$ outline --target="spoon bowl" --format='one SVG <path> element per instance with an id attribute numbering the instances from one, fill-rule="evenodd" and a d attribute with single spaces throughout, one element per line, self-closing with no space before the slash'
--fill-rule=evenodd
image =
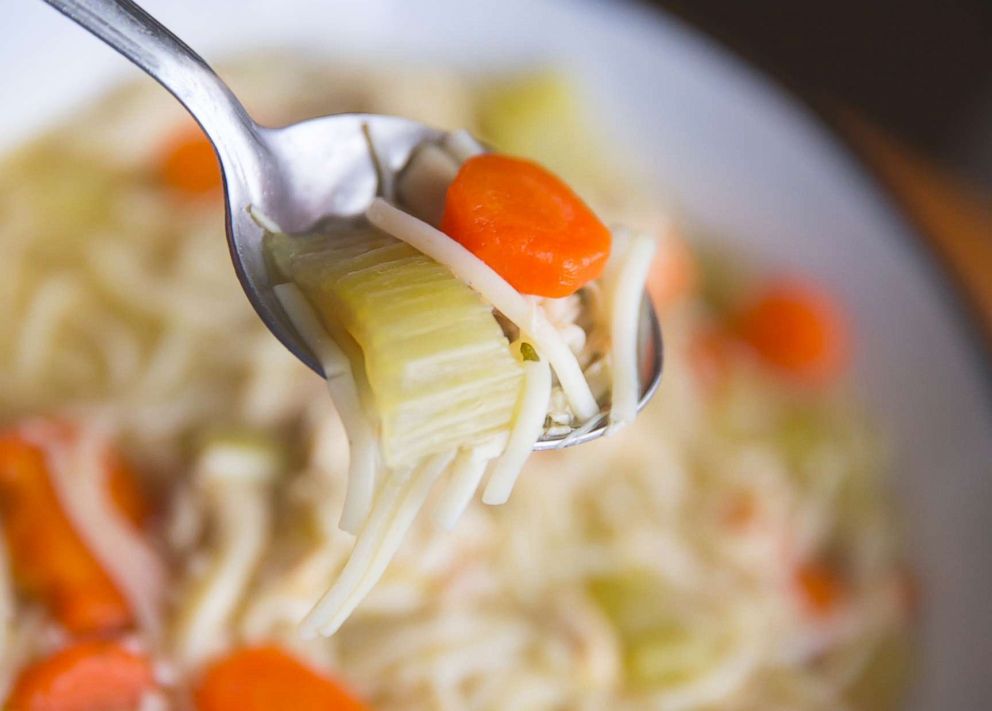
<path id="1" fill-rule="evenodd" d="M 262 171 L 251 179 L 241 179 L 237 172 L 222 164 L 225 185 L 227 238 L 235 270 L 249 300 L 268 328 L 295 355 L 317 373 L 322 374 L 321 365 L 297 332 L 275 296 L 263 249 L 264 231 L 248 211 L 249 205 L 275 220 L 281 229 L 291 232 L 303 232 L 327 217 L 359 219 L 377 194 L 380 170 L 388 176 L 394 175 L 405 165 L 414 149 L 425 140 L 440 140 L 444 133 L 405 118 L 363 114 L 340 114 L 305 121 L 281 128 L 254 127 L 259 146 Z M 369 146 L 370 141 L 374 144 L 379 166 L 373 161 Z"/>
<path id="2" fill-rule="evenodd" d="M 220 162 L 224 181 L 227 238 L 234 267 L 247 297 L 267 327 L 295 355 L 316 373 L 324 375 L 319 362 L 294 327 L 275 295 L 263 249 L 264 230 L 248 210 L 254 208 L 275 220 L 286 231 L 300 233 L 326 218 L 360 218 L 376 196 L 382 183 L 391 183 L 421 142 L 442 140 L 446 133 L 404 118 L 365 114 L 341 114 L 317 118 L 280 128 L 263 127 L 254 122 L 231 91 L 202 58 L 131 0 L 44 0 L 48 4 L 96 36 L 156 79 L 185 106 L 212 142 Z M 660 325 L 648 298 L 640 308 L 638 361 L 641 387 L 638 410 L 646 404 L 658 386 L 662 370 L 662 345 Z M 544 436 L 534 447 L 539 450 L 566 447 L 596 439 L 607 432 L 605 412 L 563 437 Z"/>

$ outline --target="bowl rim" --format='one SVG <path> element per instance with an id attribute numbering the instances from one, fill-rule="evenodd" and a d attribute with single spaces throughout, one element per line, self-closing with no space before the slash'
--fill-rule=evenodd
<path id="1" fill-rule="evenodd" d="M 757 54 L 733 43 L 723 33 L 703 27 L 671 8 L 662 7 L 647 0 L 622 0 L 629 11 L 658 15 L 721 54 L 729 61 L 743 66 L 801 114 L 801 119 L 817 127 L 836 155 L 842 156 L 848 168 L 864 177 L 872 192 L 870 199 L 883 207 L 898 224 L 899 239 L 913 259 L 925 271 L 948 308 L 955 316 L 955 329 L 980 374 L 985 405 L 992 410 L 992 329 L 983 318 L 984 307 L 966 286 L 950 260 L 938 248 L 933 232 L 913 211 L 907 198 L 897 190 L 893 181 L 844 127 L 839 111 L 831 111 L 824 101 L 818 101 L 810 86 L 790 76 L 782 67 L 760 59 Z M 592 4 L 596 0 L 581 0 L 586 4 Z"/>

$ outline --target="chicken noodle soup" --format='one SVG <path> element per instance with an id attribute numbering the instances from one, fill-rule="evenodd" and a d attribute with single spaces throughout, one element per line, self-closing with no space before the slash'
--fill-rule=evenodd
<path id="1" fill-rule="evenodd" d="M 492 364 L 485 409 L 474 422 L 418 420 L 407 407 L 444 419 L 431 390 L 468 393 L 481 379 L 458 380 L 453 371 L 420 391 L 395 369 L 400 361 L 355 359 L 350 351 L 363 339 L 378 346 L 386 328 L 419 328 L 413 314 L 337 324 L 351 337 L 330 339 L 356 384 L 350 406 L 341 379 L 330 378 L 337 409 L 318 380 L 265 331 L 240 291 L 227 257 L 217 170 L 195 128 L 157 87 L 142 85 L 108 97 L 4 160 L 0 172 L 0 290 L 9 309 L 0 329 L 0 529 L 0 693 L 14 710 L 73 702 L 91 708 L 260 709 L 317 707 L 351 709 L 885 709 L 899 696 L 914 597 L 882 486 L 885 452 L 843 385 L 844 354 L 856 348 L 835 300 L 799 275 L 773 279 L 684 239 L 654 205 L 660 196 L 604 159 L 568 86 L 553 75 L 479 80 L 412 68 L 331 73 L 317 64 L 267 57 L 233 67 L 230 75 L 273 124 L 343 109 L 401 114 L 447 128 L 466 127 L 506 153 L 534 159 L 571 182 L 597 215 L 646 229 L 658 249 L 647 280 L 666 333 L 666 379 L 652 404 L 619 434 L 572 450 L 535 454 L 518 478 L 478 480 L 486 442 L 512 430 L 516 410 L 542 411 L 542 431 L 581 423 L 548 352 L 535 340 L 507 339 L 513 315 L 423 260 L 423 250 L 372 230 L 353 235 L 401 255 L 467 325 Z M 423 500 L 431 515 L 414 517 L 402 545 L 385 525 L 395 558 L 332 637 L 304 638 L 299 625 L 345 567 L 357 539 L 338 525 L 356 499 L 380 506 L 382 476 L 370 493 L 348 487 L 356 467 L 386 467 L 409 470 L 390 493 L 397 505 Z M 592 287 L 571 296 L 539 295 L 543 318 L 577 363 L 594 399 L 613 389 L 608 335 L 586 320 L 607 302 Z M 398 186 L 390 203 L 429 225 L 445 226 L 433 171 Z M 396 399 L 378 401 L 385 435 L 382 460 L 349 462 L 349 443 L 374 434 L 353 427 L 380 382 Z M 445 175 L 476 153 L 472 144 L 457 138 L 420 157 Z M 329 329 L 317 301 L 304 300 L 318 335 Z M 524 406 L 520 394 L 529 378 L 544 396 Z M 428 347 L 402 356 L 435 363 Z M 510 317 L 496 320 L 486 303 Z"/>

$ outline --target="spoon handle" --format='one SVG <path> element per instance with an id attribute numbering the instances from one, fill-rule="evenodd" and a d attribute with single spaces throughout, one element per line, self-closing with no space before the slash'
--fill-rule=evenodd
<path id="1" fill-rule="evenodd" d="M 258 127 L 228 87 L 197 53 L 131 0 L 43 0 L 48 4 L 110 46 L 154 78 L 182 103 L 211 139 L 226 169 L 236 169 L 248 174 L 261 166 L 264 149 L 257 135 Z"/>

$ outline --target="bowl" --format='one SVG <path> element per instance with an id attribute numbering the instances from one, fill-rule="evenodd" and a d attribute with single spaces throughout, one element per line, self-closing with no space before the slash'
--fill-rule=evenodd
<path id="1" fill-rule="evenodd" d="M 717 243 L 751 254 L 772 268 L 802 269 L 841 295 L 851 313 L 858 346 L 853 366 L 857 394 L 883 425 L 894 450 L 893 485 L 904 515 L 908 550 L 924 587 L 919 671 L 909 696 L 910 709 L 978 709 L 992 700 L 992 606 L 987 592 L 992 586 L 992 370 L 953 286 L 888 196 L 824 124 L 778 86 L 682 23 L 639 5 L 587 0 L 506 0 L 468 3 L 457 0 L 285 0 L 213 0 L 208 3 L 149 0 L 145 7 L 211 60 L 254 48 L 302 48 L 336 57 L 436 61 L 472 71 L 548 62 L 567 68 L 579 81 L 601 117 L 607 137 L 641 156 L 645 179 Z M 0 61 L 6 79 L 0 85 L 0 149 L 8 148 L 120 80 L 140 78 L 138 70 L 40 2 L 9 7 Z"/>

